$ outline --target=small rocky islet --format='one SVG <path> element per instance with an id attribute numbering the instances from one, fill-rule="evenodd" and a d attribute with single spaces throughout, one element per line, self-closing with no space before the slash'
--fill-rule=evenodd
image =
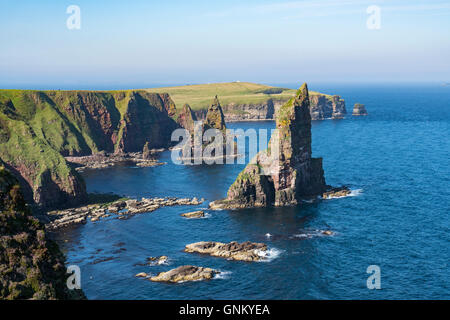
<path id="1" fill-rule="evenodd" d="M 149 276 L 143 272 L 141 275 L 147 278 L 151 281 L 156 282 L 160 282 L 179 283 L 189 281 L 194 281 L 209 280 L 213 278 L 216 274 L 220 274 L 220 271 L 210 268 L 194 266 L 190 265 L 181 266 L 171 270 L 164 272 L 159 273 L 157 276 Z"/>
<path id="2" fill-rule="evenodd" d="M 0 105 L 6 112 L 0 125 L 1 161 L 22 181 L 27 180 L 26 201 L 43 210 L 69 205 L 75 208 L 49 212 L 50 221 L 44 228 L 51 230 L 85 222 L 89 219 L 94 222 L 114 215 L 119 219 L 125 219 L 135 214 L 154 211 L 161 207 L 177 205 L 197 205 L 203 202 L 197 199 L 157 198 L 125 199 L 106 204 L 76 206 L 87 202 L 87 195 L 83 179 L 76 173 L 88 169 L 106 168 L 123 163 L 132 163 L 137 166 L 158 166 L 157 154 L 170 146 L 169 137 L 172 130 L 181 127 L 192 130 L 192 121 L 196 115 L 186 104 L 177 123 L 175 105 L 168 94 L 157 94 L 139 90 L 107 92 L 15 92 L 4 90 L 0 92 Z M 260 162 L 271 153 L 265 150 L 257 155 L 256 162 L 250 163 L 238 177 L 229 190 L 226 199 L 213 202 L 210 207 L 232 209 L 274 205 L 279 206 L 299 204 L 303 198 L 322 194 L 323 199 L 343 196 L 351 192 L 344 188 L 337 189 L 326 185 L 322 165 L 322 158 L 311 158 L 311 119 L 320 119 L 325 117 L 340 118 L 346 113 L 344 101 L 337 96 L 326 97 L 327 112 L 318 107 L 324 98 L 316 95 L 310 97 L 305 83 L 293 97 L 274 112 L 277 127 L 281 132 L 283 139 L 280 150 L 281 165 Z M 186 245 L 184 252 L 204 254 L 231 260 L 252 262 L 266 260 L 268 250 L 266 244 L 247 242 L 239 243 L 234 241 L 229 243 L 203 241 Z M 51 101 L 57 117 L 59 108 L 64 116 L 56 119 L 62 129 L 66 128 L 73 144 L 51 144 L 34 133 L 43 129 L 50 140 L 55 133 L 35 126 L 37 122 L 16 119 L 26 119 L 15 113 L 28 108 L 47 109 L 47 101 Z M 142 272 L 136 275 L 157 282 L 180 282 L 212 279 L 220 271 L 209 268 L 193 266 L 182 266 L 151 277 Z M 226 128 L 224 114 L 217 96 L 205 114 L 206 124 L 204 128 L 214 128 L 224 132 Z M 21 150 L 20 162 L 16 162 L 14 141 L 23 136 L 32 140 L 30 149 Z M 126 119 L 119 122 L 104 104 L 107 99 L 128 107 L 112 111 Z M 166 263 L 168 258 L 161 256 L 147 261 L 147 265 L 161 265 Z M 186 218 L 197 218 L 205 216 L 203 211 L 193 211 L 181 215 Z M 33 297 L 53 294 L 51 287 L 46 293 L 35 293 Z M 25 294 L 19 290 L 10 294 L 18 297 Z M 358 114 L 367 114 L 363 106 L 358 108 Z M 43 243 L 43 233 L 38 231 L 38 240 Z M 59 252 L 54 251 L 50 256 L 58 259 Z M 83 126 L 84 118 L 92 128 Z M 268 175 L 260 175 L 261 171 L 272 172 Z M 323 235 L 332 235 L 332 231 L 325 231 Z M 51 283 L 59 283 L 58 279 L 52 279 Z M 92 132 L 96 133 L 96 137 L 89 137 Z M 42 170 L 37 175 L 34 169 Z"/>
<path id="3" fill-rule="evenodd" d="M 235 241 L 229 243 L 213 242 L 208 242 L 204 241 L 186 245 L 184 252 L 189 253 L 197 253 L 238 261 L 253 262 L 262 261 L 267 259 L 267 245 L 263 243 L 254 243 L 249 241 L 240 243 Z M 177 283 L 191 281 L 210 280 L 217 274 L 222 272 L 209 268 L 193 266 L 181 266 L 164 272 L 160 272 L 157 276 L 151 276 L 145 272 L 141 272 L 135 275 L 135 277 L 147 279 L 154 282 L 166 282 Z M 167 257 L 163 256 L 152 260 L 158 262 L 161 260 L 167 261 Z M 151 266 L 157 265 L 155 264 L 148 264 Z"/>

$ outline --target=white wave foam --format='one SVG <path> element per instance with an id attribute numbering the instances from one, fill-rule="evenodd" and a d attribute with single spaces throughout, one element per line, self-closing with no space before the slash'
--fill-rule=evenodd
<path id="1" fill-rule="evenodd" d="M 273 236 L 269 233 L 266 233 L 265 236 L 265 237 L 269 239 Z"/>
<path id="2" fill-rule="evenodd" d="M 255 250 L 255 253 L 263 259 L 259 261 L 261 262 L 270 262 L 275 259 L 279 257 L 283 251 L 279 249 L 275 248 L 271 248 L 265 251 L 261 250 Z"/>
<path id="3" fill-rule="evenodd" d="M 315 237 L 333 236 L 337 234 L 336 233 L 330 230 L 314 230 L 310 231 L 306 231 L 305 233 L 295 234 L 292 237 L 304 239 L 309 239 Z"/>
<path id="4" fill-rule="evenodd" d="M 213 278 L 214 279 L 229 279 L 229 278 L 232 273 L 231 271 L 228 271 L 216 270 L 220 272 L 218 273 L 216 273 Z"/>

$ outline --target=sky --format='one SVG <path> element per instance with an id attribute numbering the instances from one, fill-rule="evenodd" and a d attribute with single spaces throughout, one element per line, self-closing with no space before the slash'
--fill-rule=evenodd
<path id="1" fill-rule="evenodd" d="M 305 81 L 326 82 L 450 82 L 450 1 L 386 0 L 313 0 L 293 1 L 285 0 L 167 1 L 71 0 L 0 0 L 0 88 L 32 88 L 36 89 L 81 88 L 137 88 L 166 85 L 237 81 L 247 81 L 263 83 L 288 83 Z M 72 14 L 66 10 L 71 4 L 80 8 L 80 29 L 69 29 L 66 22 Z M 368 28 L 367 20 L 374 21 L 373 12 L 366 12 L 371 5 L 380 9 L 378 29 Z"/>

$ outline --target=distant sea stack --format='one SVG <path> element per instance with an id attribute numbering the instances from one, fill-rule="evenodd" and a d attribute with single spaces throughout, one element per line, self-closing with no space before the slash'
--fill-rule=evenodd
<path id="1" fill-rule="evenodd" d="M 25 203 L 19 183 L 13 175 L 0 164 L 0 300 L 29 299 L 45 300 L 52 299 L 81 299 L 85 298 L 82 290 L 68 290 L 66 282 L 68 276 L 64 263 L 64 257 L 56 243 L 48 239 L 43 227 L 38 220 L 32 217 Z"/>
<path id="2" fill-rule="evenodd" d="M 0 90 L 0 156 L 9 170 L 19 179 L 28 202 L 33 203 L 45 209 L 67 206 L 75 206 L 83 203 L 88 199 L 83 179 L 66 163 L 65 156 L 84 156 L 98 153 L 102 151 L 113 153 L 139 152 L 143 149 L 169 147 L 172 131 L 179 126 L 172 118 L 176 112 L 175 104 L 168 94 L 149 93 L 143 90 L 101 91 L 46 91 L 24 90 Z"/>
<path id="3" fill-rule="evenodd" d="M 210 105 L 208 109 L 204 126 L 204 130 L 207 130 L 211 128 L 221 130 L 219 131 L 225 132 L 226 128 L 225 119 L 223 111 L 217 95 L 216 95 L 214 99 L 212 104 Z"/>
<path id="4" fill-rule="evenodd" d="M 196 116 L 189 105 L 190 104 L 184 104 L 184 105 L 177 119 L 177 123 L 182 127 L 189 131 L 192 136 L 194 133 L 194 125 L 197 120 Z"/>
<path id="5" fill-rule="evenodd" d="M 364 116 L 368 115 L 367 111 L 364 104 L 356 103 L 355 104 L 353 110 L 352 116 Z"/>
<path id="6" fill-rule="evenodd" d="M 305 82 L 293 97 L 278 110 L 276 117 L 276 127 L 279 133 L 278 146 L 278 151 L 273 136 L 269 144 L 269 149 L 260 152 L 246 167 L 239 175 L 228 191 L 226 199 L 215 201 L 210 204 L 211 209 L 240 208 L 295 205 L 305 198 L 321 194 L 327 189 L 322 166 L 322 158 L 311 158 L 311 122 L 309 92 Z M 278 152 L 279 161 L 268 162 L 272 152 Z"/>
<path id="7" fill-rule="evenodd" d="M 197 117 L 188 104 L 185 104 L 177 119 L 177 123 L 188 131 L 191 137 L 191 144 L 183 146 L 183 159 L 188 161 L 190 163 L 191 157 L 194 157 L 195 153 L 195 142 L 198 140 L 201 144 L 202 151 L 206 149 L 212 150 L 215 148 L 211 156 L 214 157 L 218 155 L 214 151 L 221 150 L 223 155 L 226 155 L 227 138 L 225 118 L 219 99 L 216 95 L 213 101 L 207 110 L 207 113 L 204 119 L 197 123 Z M 205 142 L 202 137 L 208 129 L 218 130 L 222 136 L 222 142 L 213 140 L 214 141 Z M 192 156 L 187 157 L 188 153 Z M 202 136 L 195 136 L 201 134 Z"/>

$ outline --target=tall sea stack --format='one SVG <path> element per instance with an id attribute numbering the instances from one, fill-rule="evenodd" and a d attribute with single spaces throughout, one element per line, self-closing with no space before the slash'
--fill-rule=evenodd
<path id="1" fill-rule="evenodd" d="M 322 167 L 322 158 L 311 158 L 311 124 L 310 105 L 308 89 L 305 83 L 290 100 L 279 109 L 276 116 L 276 127 L 278 131 L 278 136 L 272 136 L 268 149 L 260 152 L 246 167 L 239 175 L 228 191 L 226 199 L 215 201 L 209 205 L 213 208 L 237 208 L 296 205 L 304 198 L 322 194 L 327 188 Z"/>
<path id="2" fill-rule="evenodd" d="M 355 116 L 364 116 L 368 115 L 367 111 L 364 104 L 356 103 L 354 106 L 352 115 Z"/>

